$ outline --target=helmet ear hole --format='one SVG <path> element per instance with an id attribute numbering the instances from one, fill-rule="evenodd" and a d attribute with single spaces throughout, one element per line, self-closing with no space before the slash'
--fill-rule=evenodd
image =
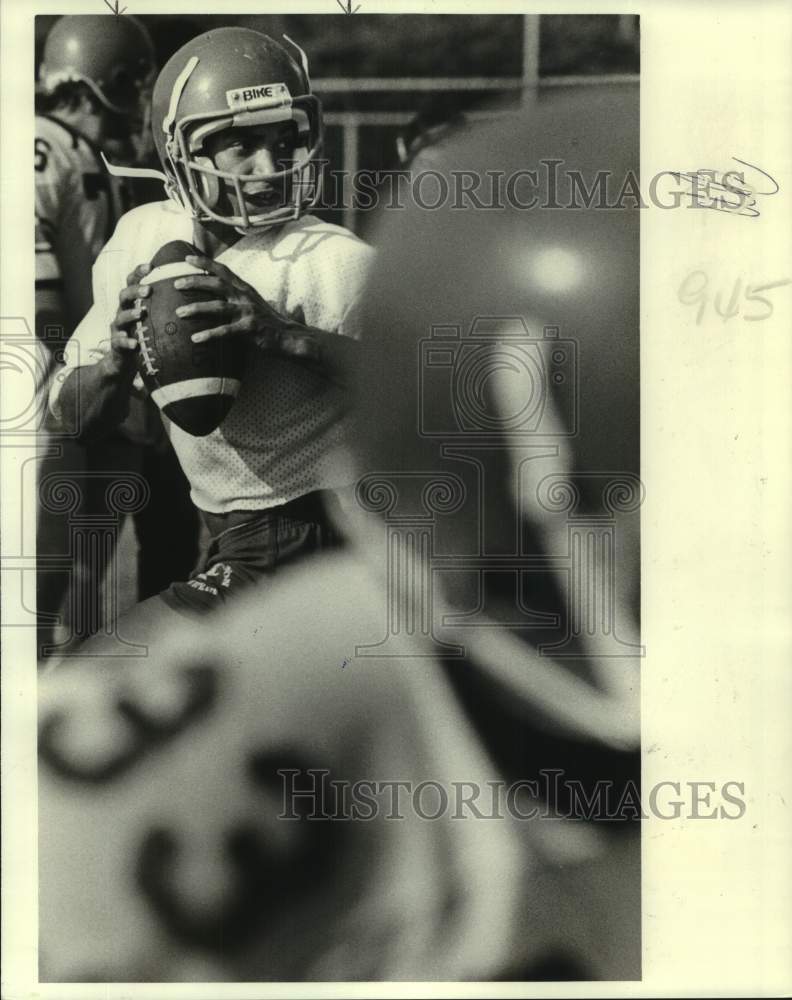
<path id="1" fill-rule="evenodd" d="M 219 179 L 214 174 L 197 171 L 198 177 L 198 182 L 201 196 L 208 206 L 212 208 L 218 203 L 220 195 Z M 210 158 L 206 156 L 195 156 L 194 161 L 196 166 L 212 169 L 214 169 L 214 164 Z"/>

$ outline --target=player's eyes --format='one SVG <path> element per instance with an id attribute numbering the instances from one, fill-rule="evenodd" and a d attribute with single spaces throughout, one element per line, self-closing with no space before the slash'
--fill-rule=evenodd
<path id="1" fill-rule="evenodd" d="M 260 140 L 252 139 L 240 139 L 232 142 L 228 148 L 239 154 L 246 155 L 257 151 L 263 144 Z M 291 155 L 293 148 L 293 143 L 289 137 L 285 137 L 276 142 L 271 148 L 272 152 L 279 156 Z"/>
<path id="2" fill-rule="evenodd" d="M 288 158 L 292 156 L 294 148 L 294 144 L 291 136 L 285 135 L 276 141 L 273 148 L 273 152 L 278 159 Z"/>

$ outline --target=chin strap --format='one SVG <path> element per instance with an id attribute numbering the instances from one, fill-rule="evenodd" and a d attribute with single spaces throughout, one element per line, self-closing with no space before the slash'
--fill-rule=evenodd
<path id="1" fill-rule="evenodd" d="M 180 192 L 174 182 L 163 171 L 152 168 L 145 168 L 126 166 L 120 166 L 110 163 L 103 152 L 99 152 L 108 172 L 115 177 L 146 178 L 158 180 L 164 185 L 165 191 L 169 198 L 184 210 L 190 212 L 193 216 L 197 215 L 191 204 L 185 204 Z"/>
<path id="2" fill-rule="evenodd" d="M 152 168 L 146 168 L 126 166 L 120 166 L 110 163 L 103 152 L 99 152 L 106 168 L 111 175 L 120 177 L 143 178 L 150 178 L 159 180 L 167 186 L 168 182 L 168 177 L 163 171 Z"/>

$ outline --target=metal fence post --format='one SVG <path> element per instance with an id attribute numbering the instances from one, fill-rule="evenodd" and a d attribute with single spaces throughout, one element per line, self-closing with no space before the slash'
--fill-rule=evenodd
<path id="1" fill-rule="evenodd" d="M 343 173 L 343 225 L 354 232 L 355 226 L 354 186 L 353 179 L 357 172 L 359 163 L 359 133 L 357 120 L 353 116 L 345 117 L 342 128 L 343 132 L 343 161 L 342 165 Z"/>
<path id="2" fill-rule="evenodd" d="M 523 21 L 523 63 L 522 67 L 523 85 L 521 101 L 524 107 L 531 107 L 535 102 L 538 94 L 539 72 L 540 38 L 540 15 L 525 15 Z"/>

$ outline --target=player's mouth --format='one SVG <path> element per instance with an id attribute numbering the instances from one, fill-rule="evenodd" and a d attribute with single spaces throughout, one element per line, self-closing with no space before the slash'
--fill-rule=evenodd
<path id="1" fill-rule="evenodd" d="M 274 191 L 262 191 L 253 193 L 245 192 L 245 199 L 246 205 L 260 211 L 264 211 L 282 207 L 283 201 L 281 195 Z"/>

